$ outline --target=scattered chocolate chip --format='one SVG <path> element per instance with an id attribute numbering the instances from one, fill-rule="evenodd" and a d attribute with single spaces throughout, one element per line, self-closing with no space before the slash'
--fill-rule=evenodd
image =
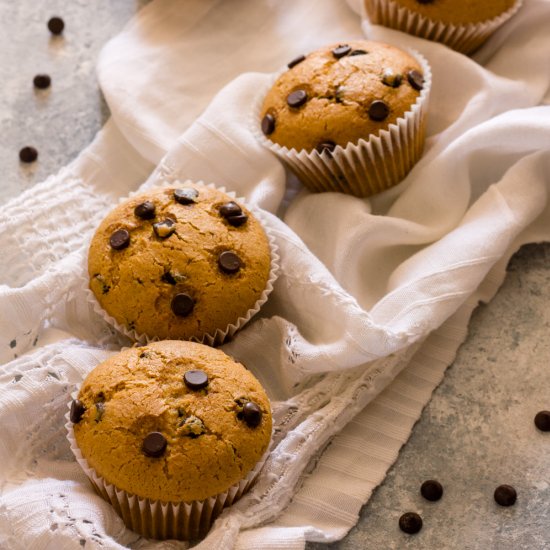
<path id="1" fill-rule="evenodd" d="M 248 216 L 246 214 L 242 213 L 242 214 L 236 216 L 232 216 L 228 218 L 227 219 L 230 225 L 234 226 L 235 227 L 239 227 L 244 224 L 248 220 Z"/>
<path id="2" fill-rule="evenodd" d="M 175 222 L 171 219 L 167 217 L 164 221 L 153 224 L 153 229 L 158 238 L 166 239 L 176 231 Z"/>
<path id="3" fill-rule="evenodd" d="M 402 515 L 399 519 L 399 526 L 402 531 L 409 534 L 416 534 L 421 530 L 423 523 L 422 519 L 418 513 L 412 512 L 407 512 Z"/>
<path id="4" fill-rule="evenodd" d="M 170 272 L 166 272 L 161 276 L 161 280 L 171 285 L 176 285 L 177 281 L 176 280 Z"/>
<path id="5" fill-rule="evenodd" d="M 305 104 L 308 98 L 307 93 L 305 90 L 298 89 L 290 93 L 287 97 L 287 103 L 290 107 L 294 108 L 298 108 Z"/>
<path id="6" fill-rule="evenodd" d="M 306 56 L 304 55 L 300 55 L 288 63 L 287 67 L 289 68 L 287 69 L 291 69 L 306 59 Z"/>
<path id="7" fill-rule="evenodd" d="M 183 293 L 179 293 L 174 296 L 171 302 L 171 308 L 174 314 L 181 317 L 185 317 L 191 314 L 194 308 L 195 303 L 192 297 L 187 294 Z"/>
<path id="8" fill-rule="evenodd" d="M 261 124 L 261 127 L 262 131 L 265 135 L 269 135 L 273 133 L 275 129 L 275 120 L 274 116 L 268 113 L 263 117 Z"/>
<path id="9" fill-rule="evenodd" d="M 12 339 L 9 344 L 10 348 L 12 348 L 12 349 L 16 347 L 17 343 L 16 339 Z"/>
<path id="10" fill-rule="evenodd" d="M 174 192 L 174 199 L 180 204 L 186 205 L 190 204 L 195 203 L 195 199 L 199 196 L 199 192 L 193 188 L 185 188 L 181 189 L 176 189 Z"/>
<path id="11" fill-rule="evenodd" d="M 242 417 L 248 426 L 254 428 L 258 426 L 261 422 L 262 416 L 262 411 L 260 407 L 255 403 L 251 401 L 247 401 L 244 405 L 242 409 Z"/>
<path id="12" fill-rule="evenodd" d="M 31 163 L 37 160 L 38 156 L 38 152 L 35 148 L 30 146 L 27 146 L 22 148 L 19 152 L 19 157 L 22 162 L 27 163 Z"/>
<path id="13" fill-rule="evenodd" d="M 389 107 L 384 101 L 380 100 L 376 100 L 371 103 L 368 112 L 368 114 L 371 119 L 375 121 L 382 121 L 386 119 L 389 114 Z"/>
<path id="14" fill-rule="evenodd" d="M 388 86 L 395 88 L 399 87 L 402 81 L 402 75 L 396 72 L 390 68 L 386 68 L 383 73 L 382 78 L 382 83 Z"/>
<path id="15" fill-rule="evenodd" d="M 100 402 L 95 404 L 96 410 L 95 422 L 97 422 L 101 421 L 105 410 L 105 406 L 103 402 Z"/>
<path id="16" fill-rule="evenodd" d="M 240 258 L 234 252 L 228 251 L 223 251 L 218 257 L 218 265 L 221 271 L 225 273 L 232 274 L 237 273 L 240 269 L 242 265 Z"/>
<path id="17" fill-rule="evenodd" d="M 79 423 L 82 417 L 86 410 L 86 408 L 80 400 L 76 399 L 72 401 L 70 411 L 70 421 L 74 424 Z"/>
<path id="18" fill-rule="evenodd" d="M 145 201 L 135 207 L 134 212 L 135 216 L 141 219 L 148 220 L 155 218 L 155 211 L 156 209 L 154 204 L 150 201 Z"/>
<path id="19" fill-rule="evenodd" d="M 33 82 L 35 88 L 40 89 L 46 89 L 50 87 L 51 83 L 51 78 L 49 75 L 45 74 L 39 74 L 34 77 Z"/>
<path id="20" fill-rule="evenodd" d="M 198 437 L 206 432 L 206 428 L 203 423 L 201 419 L 193 415 L 187 417 L 180 421 L 179 426 L 181 429 L 181 433 L 184 435 L 194 439 Z"/>
<path id="21" fill-rule="evenodd" d="M 516 501 L 517 497 L 517 492 L 512 486 L 503 484 L 497 487 L 494 492 L 494 499 L 499 505 L 504 506 L 509 506 L 513 505 Z"/>
<path id="22" fill-rule="evenodd" d="M 535 426 L 540 430 L 546 432 L 550 431 L 550 411 L 543 410 L 537 413 L 534 419 Z"/>
<path id="23" fill-rule="evenodd" d="M 200 390 L 204 388 L 208 385 L 208 376 L 204 371 L 200 370 L 190 370 L 185 373 L 183 377 L 184 382 L 187 387 L 191 390 L 196 391 Z"/>
<path id="24" fill-rule="evenodd" d="M 335 143 L 329 140 L 326 140 L 326 141 L 319 143 L 316 148 L 317 152 L 321 154 L 325 152 L 329 154 L 330 156 L 336 147 Z"/>
<path id="25" fill-rule="evenodd" d="M 348 55 L 351 56 L 355 56 L 366 55 L 368 52 L 364 50 L 360 49 L 356 49 L 358 50 L 354 50 Z"/>
<path id="26" fill-rule="evenodd" d="M 424 79 L 423 75 L 419 72 L 415 70 L 412 70 L 407 73 L 407 77 L 408 81 L 413 88 L 418 91 L 422 90 L 424 85 Z"/>
<path id="27" fill-rule="evenodd" d="M 224 204 L 219 208 L 219 213 L 226 219 L 230 217 L 236 216 L 242 214 L 242 210 L 240 206 L 234 201 L 229 202 Z"/>
<path id="28" fill-rule="evenodd" d="M 428 480 L 422 483 L 420 491 L 422 496 L 426 499 L 430 501 L 438 501 L 442 497 L 443 493 L 443 487 L 438 481 L 434 480 Z"/>
<path id="29" fill-rule="evenodd" d="M 339 59 L 347 55 L 351 52 L 352 48 L 348 45 L 347 44 L 343 45 L 340 45 L 336 48 L 332 50 L 332 52 L 333 56 L 337 59 Z"/>
<path id="30" fill-rule="evenodd" d="M 130 242 L 130 236 L 129 232 L 125 229 L 119 229 L 114 232 L 111 236 L 109 241 L 112 248 L 116 250 L 120 250 L 124 249 L 128 247 Z"/>
<path id="31" fill-rule="evenodd" d="M 58 35 L 62 34 L 65 25 L 63 19 L 59 17 L 53 17 L 51 18 L 50 18 L 47 24 L 48 28 L 52 34 L 57 35 Z"/>
<path id="32" fill-rule="evenodd" d="M 147 435 L 143 441 L 142 448 L 143 453 L 147 456 L 155 458 L 159 457 L 163 455 L 166 449 L 167 445 L 167 441 L 165 437 L 159 432 L 152 432 Z"/>

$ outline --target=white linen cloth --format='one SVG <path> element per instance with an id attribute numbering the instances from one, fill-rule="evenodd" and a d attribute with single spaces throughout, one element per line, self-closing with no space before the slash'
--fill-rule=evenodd
<path id="1" fill-rule="evenodd" d="M 149 548 L 185 548 L 187 543 L 145 541 L 126 529 L 108 504 L 95 495 L 70 453 L 62 425 L 70 392 L 96 364 L 128 342 L 115 333 L 93 312 L 83 298 L 83 259 L 87 243 L 98 222 L 118 199 L 139 188 L 190 178 L 224 185 L 265 210 L 281 252 L 282 272 L 263 311 L 224 349 L 246 364 L 261 380 L 273 401 L 277 444 L 255 488 L 221 517 L 199 548 L 302 549 L 306 540 L 329 541 L 341 538 L 356 522 L 359 509 L 383 477 L 464 337 L 471 311 L 480 300 L 489 300 L 502 282 L 507 259 L 523 243 L 550 239 L 550 108 L 547 104 L 550 87 L 550 1 L 532 0 L 471 59 L 442 46 L 381 27 L 371 27 L 340 0 L 231 0 L 155 0 L 103 49 L 97 72 L 113 117 L 74 163 L 7 204 L 0 215 L 0 244 L 3 256 L 0 285 L 0 357 L 4 363 L 0 375 L 0 547 L 8 549 Z M 264 94 L 272 72 L 297 55 L 324 44 L 359 37 L 363 32 L 371 38 L 418 50 L 431 62 L 433 77 L 427 144 L 423 158 L 400 186 L 368 201 L 333 193 L 313 195 L 291 184 L 285 193 L 285 172 L 277 159 L 257 143 L 251 130 L 253 105 Z M 328 450 L 318 456 L 336 433 Z"/>

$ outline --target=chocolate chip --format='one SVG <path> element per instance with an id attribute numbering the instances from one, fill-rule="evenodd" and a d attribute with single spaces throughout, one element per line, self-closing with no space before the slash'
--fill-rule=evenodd
<path id="1" fill-rule="evenodd" d="M 407 512 L 402 515 L 399 519 L 399 526 L 402 531 L 409 534 L 416 534 L 421 530 L 423 523 L 422 519 L 418 513 L 412 512 Z"/>
<path id="2" fill-rule="evenodd" d="M 550 411 L 545 410 L 538 412 L 534 419 L 535 426 L 540 430 L 546 432 L 550 431 Z"/>
<path id="3" fill-rule="evenodd" d="M 300 55 L 288 63 L 287 67 L 289 68 L 287 69 L 291 69 L 306 59 L 306 56 L 304 55 Z"/>
<path id="4" fill-rule="evenodd" d="M 204 371 L 200 370 L 190 370 L 185 373 L 183 377 L 184 382 L 187 387 L 191 390 L 196 391 L 200 390 L 204 388 L 208 385 L 208 376 Z"/>
<path id="5" fill-rule="evenodd" d="M 261 127 L 262 131 L 265 135 L 269 135 L 273 133 L 275 129 L 275 119 L 272 114 L 267 113 L 263 118 L 261 123 Z"/>
<path id="6" fill-rule="evenodd" d="M 159 432 L 152 432 L 147 435 L 143 441 L 142 446 L 142 450 L 145 455 L 151 457 L 155 458 L 159 457 L 163 455 L 166 449 L 167 445 L 167 441 L 165 437 Z"/>
<path id="7" fill-rule="evenodd" d="M 321 154 L 325 152 L 326 152 L 330 155 L 334 150 L 336 148 L 336 144 L 329 140 L 325 140 L 327 141 L 322 142 L 317 145 L 316 150 Z"/>
<path id="8" fill-rule="evenodd" d="M 124 249 L 128 247 L 130 242 L 130 236 L 129 232 L 125 229 L 119 229 L 114 232 L 110 237 L 109 243 L 112 248 L 116 250 L 120 250 Z"/>
<path id="9" fill-rule="evenodd" d="M 59 17 L 53 17 L 51 18 L 50 18 L 47 24 L 48 28 L 52 34 L 56 35 L 60 35 L 63 31 L 65 25 L 63 19 Z"/>
<path id="10" fill-rule="evenodd" d="M 242 417 L 248 426 L 254 428 L 258 426 L 261 422 L 262 416 L 262 412 L 259 406 L 255 402 L 249 401 L 245 403 L 242 409 Z"/>
<path id="11" fill-rule="evenodd" d="M 174 199 L 179 203 L 185 205 L 195 203 L 195 199 L 199 196 L 199 192 L 193 188 L 184 188 L 182 189 L 176 189 L 174 192 Z"/>
<path id="12" fill-rule="evenodd" d="M 236 216 L 242 214 L 242 210 L 240 206 L 234 201 L 229 202 L 224 204 L 219 208 L 219 213 L 226 219 L 230 217 Z"/>
<path id="13" fill-rule="evenodd" d="M 415 70 L 412 70 L 407 73 L 407 77 L 408 81 L 413 88 L 418 91 L 422 90 L 424 85 L 424 79 L 423 75 L 419 72 Z"/>
<path id="14" fill-rule="evenodd" d="M 165 239 L 172 235 L 176 230 L 175 223 L 172 219 L 168 218 L 163 221 L 153 224 L 153 229 L 156 235 L 160 238 Z"/>
<path id="15" fill-rule="evenodd" d="M 145 201 L 135 207 L 134 212 L 135 216 L 141 219 L 147 220 L 155 218 L 155 211 L 156 209 L 154 204 L 150 201 Z"/>
<path id="16" fill-rule="evenodd" d="M 428 480 L 422 483 L 420 491 L 422 496 L 426 499 L 430 501 L 438 501 L 442 497 L 443 491 L 443 487 L 438 481 L 434 480 Z"/>
<path id="17" fill-rule="evenodd" d="M 235 227 L 239 227 L 244 224 L 248 220 L 248 216 L 246 214 L 242 213 L 242 214 L 236 216 L 232 216 L 228 218 L 227 219 L 230 225 L 234 226 Z"/>
<path id="18" fill-rule="evenodd" d="M 47 89 L 51 84 L 51 79 L 49 75 L 45 74 L 39 74 L 34 77 L 33 82 L 35 88 L 40 89 Z"/>
<path id="19" fill-rule="evenodd" d="M 513 505 L 516 501 L 517 497 L 517 492 L 512 486 L 508 485 L 500 485 L 495 489 L 494 494 L 494 499 L 499 505 L 504 506 L 509 506 Z"/>
<path id="20" fill-rule="evenodd" d="M 305 90 L 298 89 L 290 93 L 287 97 L 287 103 L 290 107 L 294 108 L 298 108 L 305 104 L 308 98 L 307 93 Z"/>
<path id="21" fill-rule="evenodd" d="M 360 49 L 356 49 L 358 50 L 353 50 L 349 55 L 349 56 L 353 56 L 366 55 L 368 52 L 364 50 Z"/>
<path id="22" fill-rule="evenodd" d="M 368 112 L 368 114 L 371 119 L 375 121 L 382 121 L 386 119 L 389 114 L 389 107 L 384 101 L 380 100 L 376 100 L 371 103 Z"/>
<path id="23" fill-rule="evenodd" d="M 82 417 L 86 410 L 86 408 L 80 400 L 76 399 L 72 401 L 70 411 L 70 421 L 74 424 L 79 423 Z"/>
<path id="24" fill-rule="evenodd" d="M 171 285 L 176 285 L 177 281 L 176 280 L 170 272 L 166 272 L 161 276 L 161 280 Z"/>
<path id="25" fill-rule="evenodd" d="M 388 86 L 395 88 L 399 87 L 402 81 L 402 75 L 396 72 L 390 68 L 386 68 L 383 73 L 382 78 L 382 83 Z"/>
<path id="26" fill-rule="evenodd" d="M 195 303 L 192 297 L 187 294 L 183 293 L 179 293 L 174 296 L 171 302 L 171 308 L 174 314 L 181 317 L 185 317 L 191 314 L 194 308 Z"/>
<path id="27" fill-rule="evenodd" d="M 347 55 L 351 52 L 352 48 L 348 45 L 344 44 L 346 45 L 340 45 L 336 48 L 332 50 L 332 52 L 333 56 L 337 59 L 339 59 Z"/>
<path id="28" fill-rule="evenodd" d="M 434 0 L 418 0 L 416 1 L 420 4 L 429 4 L 433 3 Z"/>
<path id="29" fill-rule="evenodd" d="M 31 163 L 37 160 L 38 156 L 38 152 L 35 148 L 30 146 L 26 146 L 19 151 L 19 157 L 22 162 L 27 163 Z"/>
<path id="30" fill-rule="evenodd" d="M 95 422 L 97 422 L 101 421 L 105 410 L 105 406 L 103 402 L 100 402 L 95 404 L 96 410 Z"/>
<path id="31" fill-rule="evenodd" d="M 221 271 L 226 273 L 231 274 L 237 273 L 240 269 L 242 265 L 240 258 L 234 252 L 228 251 L 223 251 L 218 257 L 218 265 Z"/>

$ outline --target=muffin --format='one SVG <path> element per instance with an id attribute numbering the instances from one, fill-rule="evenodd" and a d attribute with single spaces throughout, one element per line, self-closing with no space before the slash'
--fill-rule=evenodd
<path id="1" fill-rule="evenodd" d="M 260 222 L 246 207 L 215 188 L 188 182 L 178 187 L 155 188 L 134 196 L 113 209 L 101 223 L 91 241 L 88 257 L 89 286 L 100 306 L 114 323 L 132 337 L 142 342 L 146 339 L 193 339 L 210 343 L 222 340 L 227 333 L 231 334 L 251 317 L 265 301 L 271 288 L 275 266 L 271 266 L 270 244 Z"/>
<path id="2" fill-rule="evenodd" d="M 261 385 L 251 373 L 220 350 L 196 343 L 180 341 L 161 341 L 123 351 L 109 358 L 89 373 L 71 404 L 68 426 L 71 447 L 98 493 L 113 505 L 128 527 L 146 537 L 187 539 L 203 535 L 223 508 L 236 500 L 249 488 L 258 472 L 270 442 L 272 427 L 270 403 Z"/>
<path id="3" fill-rule="evenodd" d="M 368 196 L 394 186 L 402 180 L 421 155 L 424 143 L 425 111 L 430 81 L 430 71 L 425 60 L 389 45 L 370 41 L 355 41 L 331 45 L 290 61 L 287 70 L 280 75 L 265 96 L 259 115 L 263 141 L 268 146 L 295 171 L 304 184 L 312 191 L 339 191 L 362 197 Z"/>
<path id="4" fill-rule="evenodd" d="M 483 44 L 493 32 L 514 15 L 521 5 L 521 0 L 489 0 L 482 2 L 471 0 L 365 0 L 366 13 L 372 23 L 386 26 L 427 39 L 441 42 L 462 53 L 471 54 Z"/>

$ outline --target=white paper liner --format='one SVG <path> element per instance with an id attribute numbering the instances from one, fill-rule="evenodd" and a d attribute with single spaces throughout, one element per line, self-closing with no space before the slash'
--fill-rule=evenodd
<path id="1" fill-rule="evenodd" d="M 267 92 L 279 75 L 275 75 L 273 80 L 259 99 L 253 110 L 251 124 L 252 130 L 259 141 L 277 155 L 298 177 L 307 188 L 315 192 L 335 191 L 362 197 L 370 196 L 390 188 L 401 182 L 421 156 L 424 145 L 426 116 L 432 79 L 430 66 L 425 58 L 414 50 L 407 50 L 421 65 L 424 78 L 424 85 L 416 101 L 406 113 L 386 129 L 345 147 L 337 146 L 332 153 L 291 149 L 272 142 L 263 133 L 260 128 L 260 118 L 262 105 Z"/>
<path id="2" fill-rule="evenodd" d="M 270 270 L 265 289 L 252 308 L 247 311 L 246 315 L 240 317 L 233 323 L 222 329 L 218 329 L 212 334 L 206 334 L 201 338 L 193 338 L 189 340 L 212 346 L 220 345 L 248 323 L 253 316 L 258 313 L 262 306 L 267 300 L 272 291 L 280 270 L 278 248 L 273 234 L 268 226 L 266 218 L 262 211 L 250 205 L 241 197 L 237 198 L 235 193 L 231 191 L 226 191 L 225 187 L 212 184 L 205 184 L 201 181 L 186 180 L 182 182 L 177 181 L 161 184 L 156 187 L 173 187 L 184 186 L 189 183 L 215 189 L 224 193 L 232 199 L 245 206 L 260 222 L 268 240 L 270 251 Z M 87 299 L 95 312 L 118 331 L 137 343 L 143 345 L 147 343 L 164 339 L 139 333 L 123 325 L 105 311 L 89 287 L 88 262 L 89 245 L 83 261 L 81 287 Z M 119 204 L 138 194 L 141 194 L 141 190 L 130 194 L 127 198 L 120 198 Z"/>
<path id="3" fill-rule="evenodd" d="M 260 472 L 270 452 L 271 444 L 258 462 L 245 478 L 236 483 L 223 492 L 201 501 L 183 502 L 167 502 L 139 497 L 116 487 L 109 483 L 92 468 L 82 454 L 77 444 L 74 434 L 73 424 L 70 420 L 70 409 L 72 401 L 78 397 L 79 386 L 71 395 L 65 416 L 67 435 L 71 450 L 76 460 L 89 479 L 97 494 L 110 503 L 128 528 L 146 538 L 165 540 L 169 539 L 190 540 L 204 537 L 216 519 L 224 509 L 240 499 L 252 486 Z"/>
<path id="4" fill-rule="evenodd" d="M 522 4 L 523 0 L 518 0 L 511 8 L 494 18 L 479 23 L 457 24 L 445 23 L 433 20 L 396 3 L 392 0 L 364 0 L 367 14 L 372 23 L 392 28 L 430 40 L 444 43 L 455 50 L 469 55 L 479 48 L 488 38 L 494 32 L 517 12 Z"/>

